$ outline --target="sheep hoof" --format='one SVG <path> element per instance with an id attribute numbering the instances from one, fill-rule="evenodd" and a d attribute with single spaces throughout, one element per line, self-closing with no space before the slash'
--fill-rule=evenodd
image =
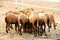
<path id="1" fill-rule="evenodd" d="M 17 31 L 16 28 L 15 31 Z"/>
<path id="2" fill-rule="evenodd" d="M 55 28 L 54 28 L 55 30 L 57 29 Z"/>
<path id="3" fill-rule="evenodd" d="M 37 37 L 37 35 L 34 35 L 34 37 Z"/>
<path id="4" fill-rule="evenodd" d="M 50 32 L 50 30 L 47 31 Z"/>
<path id="5" fill-rule="evenodd" d="M 47 36 L 47 34 L 44 35 Z"/>
<path id="6" fill-rule="evenodd" d="M 22 33 L 18 34 L 21 35 L 22 35 Z"/>
<path id="7" fill-rule="evenodd" d="M 19 31 L 18 32 L 19 34 Z"/>
<path id="8" fill-rule="evenodd" d="M 13 27 L 10 28 L 13 29 Z"/>
<path id="9" fill-rule="evenodd" d="M 8 31 L 5 32 L 8 33 Z"/>
<path id="10" fill-rule="evenodd" d="M 9 29 L 8 29 L 9 31 L 11 30 Z"/>

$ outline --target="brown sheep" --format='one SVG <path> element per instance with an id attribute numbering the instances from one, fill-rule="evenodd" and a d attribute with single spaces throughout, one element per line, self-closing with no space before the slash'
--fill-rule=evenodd
<path id="1" fill-rule="evenodd" d="M 36 14 L 37 16 L 38 11 L 33 8 L 26 8 L 24 11 L 24 12 L 29 18 L 30 14 Z M 30 32 L 29 32 L 30 34 L 32 29 L 32 33 L 34 30 L 33 28 L 31 29 L 29 27 Z"/>
<path id="2" fill-rule="evenodd" d="M 54 16 L 52 16 L 54 15 L 50 13 L 48 14 L 49 13 L 44 13 L 44 16 L 45 14 L 47 18 L 47 22 L 48 28 L 49 26 L 48 32 L 50 32 L 50 29 L 52 25 L 50 24 L 53 24 L 54 28 L 55 29 L 56 29 L 56 25 Z"/>
<path id="3" fill-rule="evenodd" d="M 27 8 L 23 10 L 24 14 L 28 16 L 28 18 L 30 14 L 33 13 L 34 13 L 34 9 L 32 8 Z M 26 32 L 27 30 L 30 34 L 29 29 L 31 28 L 27 27 L 26 30 L 27 28 Z M 33 30 L 33 29 L 32 28 L 32 30 Z"/>
<path id="4" fill-rule="evenodd" d="M 54 15 L 53 16 L 54 13 L 49 10 L 44 10 L 43 12 L 45 16 L 46 14 L 47 19 L 47 23 L 49 30 L 48 28 L 48 32 L 50 32 L 50 29 L 52 25 L 50 24 L 53 24 L 54 29 L 56 29 L 56 25 Z"/>
<path id="5" fill-rule="evenodd" d="M 49 10 L 45 10 L 47 9 L 43 10 L 41 13 L 43 13 L 47 18 L 47 25 L 49 29 L 48 28 L 48 32 L 50 32 L 50 29 L 52 25 L 50 24 L 53 24 L 55 30 L 56 28 L 56 26 L 55 19 L 53 14 L 54 13 Z M 41 12 L 37 12 L 39 13 Z"/>
<path id="6" fill-rule="evenodd" d="M 24 29 L 25 33 L 26 31 L 26 25 L 29 25 L 29 21 L 28 16 L 24 15 L 26 14 L 21 13 L 18 17 L 18 28 L 20 35 L 22 35 L 21 30 L 23 27 Z"/>
<path id="7" fill-rule="evenodd" d="M 12 13 L 13 14 L 17 14 L 17 12 L 13 11 L 8 11 L 8 12 L 4 14 L 6 15 Z M 10 24 L 11 29 L 13 29 L 12 24 Z"/>
<path id="8" fill-rule="evenodd" d="M 18 22 L 17 21 L 19 20 L 17 18 L 20 13 L 20 12 L 16 12 L 16 14 L 15 14 L 15 12 L 9 12 L 9 13 L 7 12 L 6 17 L 5 17 L 5 22 L 6 22 L 6 31 L 8 33 L 8 31 L 10 27 L 9 27 L 11 23 L 11 27 L 12 27 L 12 24 L 15 24 L 15 26 L 16 26 L 15 29 L 17 31 L 17 28 L 16 28 L 18 24 Z M 17 14 L 17 15 L 16 15 Z"/>
<path id="9" fill-rule="evenodd" d="M 34 35 L 36 38 L 37 34 L 37 15 L 35 14 L 30 14 L 29 17 L 29 24 L 30 22 L 29 26 L 30 24 L 29 28 L 30 26 L 30 30 L 32 33 L 32 28 L 35 30 L 33 31 L 35 35 Z"/>
<path id="10" fill-rule="evenodd" d="M 38 20 L 38 30 L 37 28 L 38 32 L 38 36 L 39 34 L 41 37 L 44 32 L 46 37 L 47 36 L 46 32 L 46 28 L 45 30 L 47 23 L 47 19 L 45 15 L 41 13 L 36 14 L 38 15 L 37 22 Z M 43 27 L 44 25 L 44 29 Z"/>

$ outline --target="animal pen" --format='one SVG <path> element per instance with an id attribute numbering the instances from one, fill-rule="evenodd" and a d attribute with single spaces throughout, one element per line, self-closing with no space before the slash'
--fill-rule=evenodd
<path id="1" fill-rule="evenodd" d="M 0 0 L 0 27 L 1 25 L 0 30 L 0 40 L 55 40 L 60 39 L 60 0 Z M 23 33 L 22 37 L 21 35 L 18 35 L 17 31 L 16 33 L 14 29 L 9 32 L 10 33 L 5 33 L 6 26 L 5 28 L 6 24 L 5 26 L 5 15 L 6 17 L 5 13 L 8 13 L 6 12 L 13 10 L 11 11 L 23 10 L 21 9 L 26 9 L 27 8 L 34 8 L 35 10 L 44 11 L 42 10 L 47 11 L 51 12 L 49 11 L 53 12 L 53 13 L 57 26 L 55 31 L 52 27 L 50 32 L 47 31 L 47 35 L 49 35 L 47 37 L 43 36 L 40 37 L 40 36 L 34 38 L 33 35 L 34 34 Z M 48 29 L 47 27 L 46 30 Z M 13 25 L 13 27 L 14 27 L 14 26 Z"/>

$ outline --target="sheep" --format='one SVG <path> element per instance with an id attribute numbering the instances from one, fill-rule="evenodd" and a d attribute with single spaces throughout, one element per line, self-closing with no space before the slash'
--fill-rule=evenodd
<path id="1" fill-rule="evenodd" d="M 56 29 L 56 25 L 54 16 L 52 15 L 54 14 L 48 13 L 44 13 L 44 14 L 47 18 L 47 22 L 48 28 L 49 26 L 48 32 L 50 32 L 50 29 L 52 25 L 50 24 L 53 24 L 54 29 Z"/>
<path id="2" fill-rule="evenodd" d="M 38 15 L 37 21 L 38 25 L 38 30 L 37 28 L 38 32 L 38 36 L 39 34 L 41 37 L 44 32 L 46 37 L 47 36 L 46 32 L 47 20 L 46 16 L 44 14 L 40 13 L 36 14 Z M 43 27 L 44 25 L 44 29 Z"/>
<path id="3" fill-rule="evenodd" d="M 53 26 L 51 25 L 52 23 L 55 30 L 57 25 L 57 23 L 56 25 L 55 19 L 53 14 L 55 14 L 49 10 L 45 10 L 41 12 L 43 12 L 43 13 L 47 18 L 47 23 L 49 30 L 48 28 L 48 32 L 50 32 L 50 28 Z"/>
<path id="4" fill-rule="evenodd" d="M 8 12 L 4 14 L 6 15 L 11 13 L 15 14 L 14 11 L 8 11 Z M 11 29 L 13 29 L 12 24 L 10 24 Z"/>
<path id="5" fill-rule="evenodd" d="M 31 15 L 32 16 L 31 14 L 33 14 L 33 15 L 36 14 L 37 15 L 37 12 L 35 11 L 35 9 L 32 8 L 27 8 L 24 10 L 24 14 L 27 15 L 28 17 Z M 29 33 L 33 32 L 35 30 L 33 28 L 31 29 L 31 27 L 29 28 L 29 31 L 30 31 Z M 33 25 L 31 24 L 31 26 Z M 32 30 L 32 31 L 31 30 Z"/>
<path id="6" fill-rule="evenodd" d="M 24 14 L 28 16 L 28 18 L 30 14 L 33 13 L 34 13 L 34 9 L 32 8 L 27 8 L 23 10 Z M 29 27 L 26 28 L 29 34 L 30 32 L 31 34 L 30 29 Z M 33 29 L 32 28 L 32 30 L 33 30 Z"/>
<path id="7" fill-rule="evenodd" d="M 47 20 L 47 25 L 49 29 L 48 28 L 48 32 L 50 32 L 50 29 L 52 25 L 51 25 L 52 23 L 55 30 L 56 28 L 56 24 L 55 19 L 53 14 L 55 14 L 49 10 L 45 10 L 47 9 L 43 10 L 42 12 L 38 12 L 38 13 L 42 13 L 46 16 Z"/>
<path id="8" fill-rule="evenodd" d="M 22 35 L 21 30 L 23 27 L 24 29 L 25 33 L 26 31 L 26 25 L 29 25 L 29 21 L 28 16 L 24 15 L 26 14 L 21 13 L 18 17 L 18 26 L 19 34 Z"/>
<path id="9" fill-rule="evenodd" d="M 32 27 L 34 31 L 33 30 L 35 38 L 37 35 L 37 15 L 35 14 L 30 14 L 29 17 L 29 21 L 30 31 L 32 34 Z"/>
<path id="10" fill-rule="evenodd" d="M 17 27 L 18 23 L 17 20 L 18 22 L 17 18 L 19 14 L 20 16 L 20 12 L 14 12 L 10 11 L 12 12 L 7 12 L 6 16 L 5 16 L 6 28 L 6 30 L 7 34 L 10 27 L 9 28 L 10 24 L 12 28 L 12 24 L 15 24 L 15 29 L 17 32 Z"/>

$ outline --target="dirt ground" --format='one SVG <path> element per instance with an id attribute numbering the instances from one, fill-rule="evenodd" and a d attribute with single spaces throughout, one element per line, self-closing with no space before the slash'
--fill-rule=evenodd
<path id="1" fill-rule="evenodd" d="M 34 35 L 33 34 L 23 33 L 23 35 L 20 35 L 16 32 L 15 31 L 13 28 L 10 32 L 9 30 L 9 33 L 6 33 L 6 28 L 5 21 L 4 17 L 5 19 L 5 13 L 10 10 L 15 10 L 16 11 L 21 9 L 21 5 L 18 5 L 18 8 L 16 10 L 16 5 L 11 4 L 7 4 L 4 2 L 0 2 L 0 40 L 56 40 L 60 39 L 60 10 L 49 10 L 53 12 L 54 12 L 55 22 L 56 20 L 57 26 L 56 28 L 58 29 L 54 30 L 52 26 L 51 31 L 52 32 L 48 32 L 47 29 L 49 28 L 46 28 L 47 37 L 46 38 L 43 34 L 43 36 L 33 37 Z M 24 8 L 26 7 L 30 7 L 25 5 L 24 4 Z M 38 7 L 38 9 L 39 9 L 39 8 Z M 13 26 L 14 28 L 14 25 Z"/>

